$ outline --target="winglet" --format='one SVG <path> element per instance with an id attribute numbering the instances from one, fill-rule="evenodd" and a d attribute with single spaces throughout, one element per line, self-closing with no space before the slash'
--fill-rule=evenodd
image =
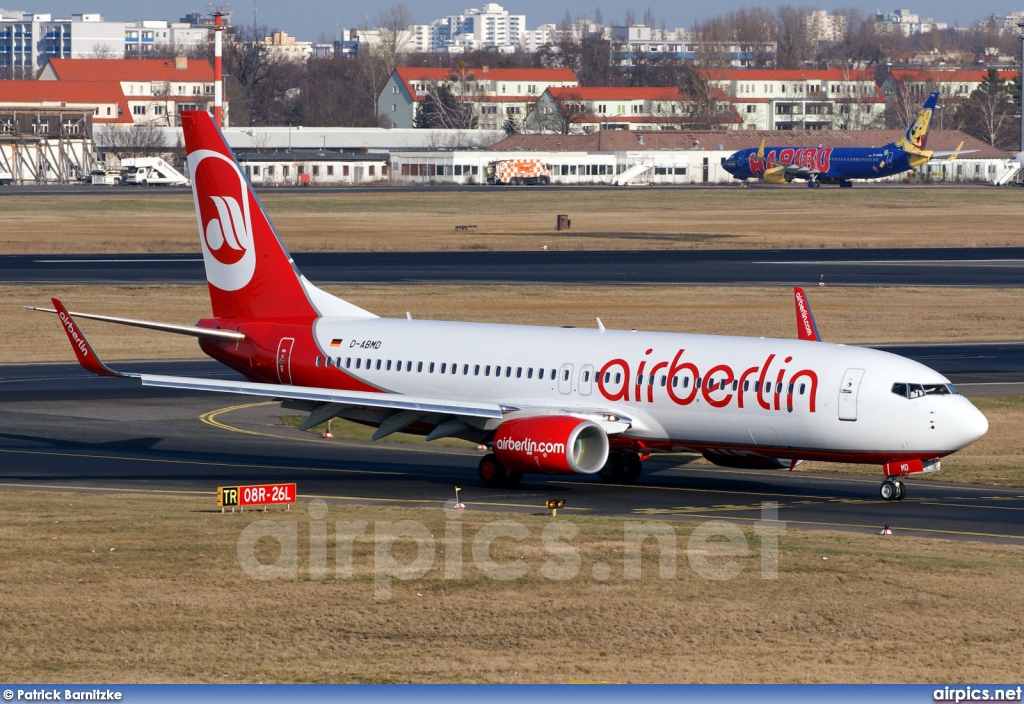
<path id="1" fill-rule="evenodd" d="M 964 145 L 965 141 L 962 140 L 958 145 L 954 151 L 947 158 L 948 161 L 954 161 L 959 155 Z"/>
<path id="2" fill-rule="evenodd" d="M 797 326 L 798 338 L 801 340 L 816 341 L 820 343 L 821 339 L 815 321 L 803 289 L 799 287 L 794 287 L 794 297 L 797 321 Z"/>
<path id="3" fill-rule="evenodd" d="M 765 143 L 765 139 L 762 139 L 759 146 L 756 156 L 757 161 L 762 161 L 764 156 Z"/>
<path id="4" fill-rule="evenodd" d="M 107 367 L 97 356 L 70 314 L 59 299 L 51 298 L 66 334 L 81 366 L 88 371 L 101 376 L 126 376 Z"/>

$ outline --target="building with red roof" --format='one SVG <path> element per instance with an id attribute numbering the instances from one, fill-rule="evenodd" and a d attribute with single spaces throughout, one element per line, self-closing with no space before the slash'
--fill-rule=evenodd
<path id="1" fill-rule="evenodd" d="M 883 126 L 886 105 L 885 97 L 875 82 L 873 71 L 867 70 L 833 68 L 824 70 L 724 69 L 703 71 L 704 78 L 712 85 L 721 89 L 727 98 L 735 107 L 747 129 L 784 130 L 868 129 Z"/>
<path id="2" fill-rule="evenodd" d="M 184 110 L 211 109 L 214 96 L 214 75 L 212 66 L 206 61 L 178 57 L 171 59 L 51 59 L 43 69 L 37 82 L 41 84 L 75 83 L 80 84 L 114 84 L 120 86 L 125 106 L 124 114 L 134 123 L 176 126 L 180 124 L 179 113 Z M 225 126 L 228 118 L 228 102 L 224 102 Z"/>
<path id="3" fill-rule="evenodd" d="M 577 87 L 578 81 L 572 70 L 535 68 L 521 69 L 491 68 L 484 66 L 477 68 L 437 68 L 399 67 L 394 70 L 378 98 L 378 114 L 387 117 L 393 126 L 407 128 L 413 126 L 419 109 L 427 95 L 445 84 L 460 102 L 471 105 L 477 129 L 500 129 L 510 119 L 521 124 L 538 98 L 550 87 Z"/>
<path id="4" fill-rule="evenodd" d="M 712 97 L 715 104 L 706 107 L 711 112 L 705 115 L 698 103 L 675 87 L 594 87 L 548 88 L 538 100 L 525 122 L 526 132 L 570 134 L 591 133 L 601 130 L 674 130 L 690 128 L 699 123 L 729 129 L 737 129 L 744 123 L 721 91 L 716 89 Z"/>
<path id="5" fill-rule="evenodd" d="M 36 110 L 49 108 L 89 110 L 94 124 L 133 124 L 129 106 L 117 81 L 63 81 L 9 80 L 2 82 L 0 93 L 0 111 Z"/>

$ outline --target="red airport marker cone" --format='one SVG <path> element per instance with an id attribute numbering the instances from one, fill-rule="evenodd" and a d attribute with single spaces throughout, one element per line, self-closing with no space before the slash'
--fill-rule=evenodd
<path id="1" fill-rule="evenodd" d="M 329 419 L 327 428 L 324 432 L 322 436 L 325 439 L 330 439 L 334 437 L 330 429 L 331 422 Z"/>
<path id="2" fill-rule="evenodd" d="M 893 534 L 888 524 L 885 524 L 883 529 L 880 533 L 880 535 L 891 535 Z"/>
<path id="3" fill-rule="evenodd" d="M 460 487 L 455 487 L 456 498 L 455 509 L 460 510 L 464 510 L 465 508 L 464 504 L 460 500 L 459 495 Z"/>

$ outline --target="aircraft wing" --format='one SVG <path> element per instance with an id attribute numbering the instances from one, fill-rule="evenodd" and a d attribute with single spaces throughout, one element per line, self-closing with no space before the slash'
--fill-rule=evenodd
<path id="1" fill-rule="evenodd" d="M 505 410 L 516 410 L 494 404 L 478 403 L 392 394 L 348 391 L 319 387 L 305 387 L 299 386 L 142 374 L 126 375 L 139 378 L 144 386 L 239 394 L 279 399 L 298 400 L 391 411 L 411 411 L 483 418 L 502 418 Z"/>
<path id="2" fill-rule="evenodd" d="M 783 168 L 785 172 L 797 176 L 804 177 L 817 176 L 821 174 L 820 170 L 791 163 L 785 163 L 766 157 L 764 153 L 765 147 L 765 140 L 762 140 L 756 156 L 757 159 L 775 168 Z"/>
<path id="3" fill-rule="evenodd" d="M 774 166 L 785 169 L 786 173 L 804 177 L 811 176 L 816 176 L 821 174 L 820 170 L 812 168 L 772 161 L 767 161 Z"/>

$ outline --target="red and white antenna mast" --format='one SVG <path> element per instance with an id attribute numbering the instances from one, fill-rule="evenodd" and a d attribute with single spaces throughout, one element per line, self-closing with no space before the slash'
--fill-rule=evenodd
<path id="1" fill-rule="evenodd" d="M 219 6 L 211 13 L 214 19 L 214 109 L 213 116 L 215 124 L 220 128 L 224 128 L 222 107 L 223 101 L 222 47 L 222 35 L 225 29 L 224 18 L 231 14 Z"/>

